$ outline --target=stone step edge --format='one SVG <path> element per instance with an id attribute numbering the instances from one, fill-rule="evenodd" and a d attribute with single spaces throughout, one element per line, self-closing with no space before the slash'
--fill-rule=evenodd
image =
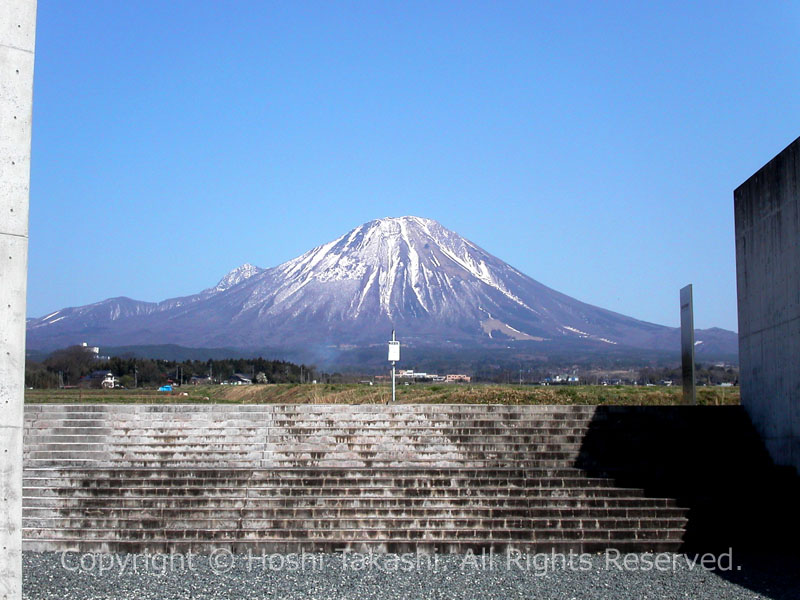
<path id="1" fill-rule="evenodd" d="M 23 508 L 51 508 L 51 504 L 25 505 L 26 501 L 56 501 L 66 508 L 82 508 L 88 510 L 100 510 L 97 505 L 64 506 L 66 500 L 75 503 L 90 500 L 106 503 L 112 500 L 126 502 L 163 502 L 167 501 L 182 502 L 195 500 L 208 502 L 204 506 L 214 507 L 210 500 L 249 503 L 244 509 L 260 510 L 259 501 L 274 502 L 292 502 L 292 506 L 299 508 L 321 508 L 317 506 L 299 503 L 304 499 L 316 501 L 332 501 L 331 507 L 336 508 L 335 502 L 359 502 L 392 501 L 397 503 L 419 501 L 436 502 L 441 505 L 449 501 L 474 501 L 494 500 L 507 502 L 509 506 L 519 507 L 518 503 L 584 501 L 596 500 L 640 502 L 644 500 L 672 500 L 667 498 L 650 498 L 642 496 L 532 496 L 528 495 L 512 496 L 497 496 L 423 497 L 363 495 L 355 496 L 334 495 L 318 496 L 296 496 L 275 495 L 262 497 L 222 496 L 207 498 L 185 497 L 178 498 L 143 496 L 128 496 L 115 498 L 87 496 L 78 497 L 46 496 L 23 496 Z M 120 508 L 160 508 L 150 506 L 124 507 Z M 468 506 L 477 506 L 491 508 L 491 505 L 477 504 Z M 522 507 L 535 509 L 529 505 Z M 164 508 L 180 508 L 176 506 Z M 368 510 L 376 507 L 368 506 Z M 460 505 L 450 505 L 456 508 Z"/>
<path id="2" fill-rule="evenodd" d="M 125 481 L 126 485 L 114 486 L 82 485 L 80 481 L 73 485 L 39 485 L 23 484 L 26 492 L 48 490 L 61 492 L 81 490 L 106 492 L 112 490 L 124 491 L 145 489 L 150 490 L 202 491 L 207 490 L 221 491 L 245 489 L 250 490 L 303 489 L 389 489 L 398 488 L 412 490 L 464 490 L 465 488 L 443 481 L 430 483 L 420 480 L 420 485 L 387 485 L 388 482 L 394 482 L 396 478 L 385 477 L 370 480 L 363 478 L 359 481 L 344 481 L 322 480 L 320 484 L 297 480 L 285 479 L 284 484 L 263 480 L 242 482 L 238 485 L 201 485 L 199 481 L 196 485 L 179 484 L 175 485 L 154 485 L 149 480 Z M 561 484 L 550 482 L 544 485 L 541 479 L 535 478 L 517 481 L 512 479 L 506 480 L 493 478 L 484 480 L 480 486 L 476 485 L 473 489 L 487 489 L 492 490 L 504 487 L 515 489 L 555 489 L 559 488 L 580 489 L 603 489 L 610 486 L 616 489 L 631 489 L 615 485 L 605 479 L 583 478 L 560 479 Z M 476 479 L 465 479 L 461 483 L 480 482 Z M 581 482 L 582 485 L 570 485 L 563 482 Z"/>
<path id="3" fill-rule="evenodd" d="M 200 531 L 212 533 L 229 533 L 238 535 L 244 533 L 249 533 L 301 531 L 306 528 L 291 529 L 277 528 L 236 529 L 208 529 L 196 530 L 181 528 L 175 528 L 163 527 L 160 531 Z M 96 532 L 122 534 L 152 531 L 148 529 L 135 529 L 72 527 L 53 530 L 62 532 L 77 531 L 87 535 Z M 653 529 L 634 527 L 626 528 L 599 528 L 592 531 L 605 531 L 639 533 L 668 532 L 684 534 L 686 532 L 681 528 L 657 528 Z M 454 532 L 473 531 L 481 529 L 474 527 L 439 529 L 433 529 L 418 527 L 411 527 L 407 528 L 389 528 L 379 529 L 375 531 L 390 532 L 394 531 L 401 532 L 415 532 L 424 533 L 429 531 L 444 532 Z M 512 532 L 529 531 L 533 533 L 537 531 L 549 532 L 562 529 L 546 527 L 533 529 L 505 527 L 499 528 L 487 529 L 486 533 L 501 532 L 505 533 Z M 329 533 L 356 533 L 364 531 L 362 527 L 345 527 L 320 530 Z M 41 530 L 45 530 L 45 528 L 32 527 L 34 528 L 22 528 L 22 532 Z M 564 531 L 576 531 L 571 529 L 564 529 Z"/>
<path id="4" fill-rule="evenodd" d="M 155 509 L 116 507 L 105 509 L 99 514 L 88 514 L 102 509 L 71 508 L 76 514 L 59 513 L 50 507 L 23 507 L 23 519 L 84 519 L 89 518 L 131 520 L 140 520 L 175 517 L 164 513 L 175 511 L 182 521 L 195 521 L 245 519 L 282 519 L 293 518 L 300 519 L 339 518 L 325 515 L 332 513 L 353 513 L 354 517 L 346 516 L 342 518 L 378 517 L 385 518 L 384 511 L 414 513 L 418 511 L 429 513 L 426 518 L 437 518 L 445 510 L 461 513 L 468 513 L 457 518 L 497 518 L 490 514 L 486 516 L 469 515 L 474 512 L 499 513 L 526 513 L 522 516 L 506 518 L 584 518 L 576 515 L 591 515 L 585 518 L 650 518 L 640 513 L 653 513 L 655 518 L 682 518 L 689 510 L 674 506 L 642 507 L 528 507 L 471 505 L 466 507 L 443 506 L 389 507 L 295 507 L 224 509 L 203 507 L 173 508 Z M 530 515 L 538 511 L 559 513 L 558 517 Z M 297 515 L 296 512 L 318 512 L 324 514 L 305 516 Z M 25 514 L 36 510 L 45 511 L 47 516 Z M 264 513 L 273 513 L 271 517 L 257 516 Z M 667 513 L 675 517 L 661 517 L 661 513 Z M 219 512 L 232 513 L 221 517 Z M 397 518 L 407 518 L 400 514 Z"/>
<path id="5" fill-rule="evenodd" d="M 680 529 L 688 523 L 687 511 L 649 511 L 654 514 L 593 514 L 589 511 L 543 516 L 528 516 L 517 514 L 527 509 L 508 510 L 515 514 L 472 514 L 468 511 L 455 510 L 455 515 L 443 517 L 428 513 L 415 515 L 412 510 L 397 516 L 371 511 L 335 516 L 280 514 L 265 515 L 237 515 L 213 517 L 177 517 L 173 515 L 134 515 L 112 516 L 107 515 L 53 516 L 23 516 L 23 526 L 30 529 L 74 529 L 83 528 L 83 521 L 90 520 L 101 528 L 116 528 L 120 524 L 127 525 L 124 529 L 177 529 L 186 530 L 211 528 L 231 529 L 230 525 L 222 528 L 218 525 L 236 521 L 248 522 L 273 521 L 284 523 L 339 523 L 343 521 L 366 522 L 372 523 L 388 521 L 406 523 L 423 521 L 429 523 L 447 524 L 459 521 L 492 522 L 499 521 L 514 522 L 513 528 L 530 528 L 531 523 L 550 528 L 550 522 L 587 523 L 602 523 L 613 520 L 619 523 L 635 523 L 628 528 L 641 527 L 643 523 L 671 523 Z M 150 526 L 141 524 L 165 518 L 172 518 L 183 524 L 179 526 L 164 525 Z M 77 525 L 70 525 L 70 521 L 79 521 Z M 214 524 L 197 527 L 193 524 Z"/>
<path id="6" fill-rule="evenodd" d="M 489 470 L 521 472 L 531 468 L 527 467 L 471 467 L 467 466 L 421 467 L 362 467 L 358 468 L 359 472 L 367 472 L 387 470 L 417 470 L 427 472 L 445 471 L 466 472 L 480 472 L 484 470 Z M 223 470 L 227 472 L 282 472 L 291 473 L 308 471 L 313 472 L 320 471 L 324 472 L 341 471 L 352 472 L 352 467 L 323 466 L 319 467 L 297 466 L 299 467 L 279 467 L 268 469 L 258 469 L 246 467 L 233 467 L 221 469 L 204 469 L 211 471 Z M 107 468 L 103 467 L 76 469 L 81 472 L 91 473 L 113 471 L 152 471 L 156 473 L 164 472 L 161 468 L 120 467 Z M 30 471 L 40 472 L 61 471 L 75 472 L 77 470 L 67 467 L 51 466 L 53 467 L 25 467 L 23 472 Z M 192 467 L 170 467 L 170 472 L 181 472 L 194 473 L 205 470 Z M 579 472 L 584 470 L 574 467 L 554 467 L 550 468 L 546 467 L 538 470 L 558 469 Z"/>
<path id="7" fill-rule="evenodd" d="M 470 491 L 461 487 L 445 486 L 427 486 L 411 487 L 399 485 L 379 485 L 361 486 L 354 484 L 352 485 L 292 486 L 288 485 L 219 486 L 209 489 L 219 491 L 256 490 L 280 490 L 284 489 L 303 490 L 338 489 L 389 490 L 431 490 Z M 24 488 L 24 492 L 32 492 L 44 490 L 72 491 L 115 491 L 124 492 L 132 490 L 185 491 L 204 490 L 210 490 L 201 486 L 160 486 L 144 485 L 146 486 L 114 487 L 95 488 L 89 487 L 75 487 L 61 488 L 28 486 Z M 609 484 L 583 487 L 579 486 L 552 485 L 548 486 L 517 486 L 511 487 L 514 491 L 531 490 L 550 490 L 559 489 L 605 491 L 609 490 L 635 492 L 644 492 L 643 488 L 639 488 L 613 485 L 609 480 L 598 478 L 597 483 Z M 477 488 L 481 490 L 498 490 L 509 489 L 509 486 L 497 485 L 488 485 Z M 582 482 L 588 480 L 583 478 L 574 478 L 569 481 Z M 24 497 L 33 497 L 29 494 L 24 493 Z"/>

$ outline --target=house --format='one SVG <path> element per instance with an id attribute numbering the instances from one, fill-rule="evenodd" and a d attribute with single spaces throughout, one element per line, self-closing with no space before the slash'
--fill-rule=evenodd
<path id="1" fill-rule="evenodd" d="M 416 372 L 412 369 L 407 370 L 399 370 L 397 374 L 399 378 L 403 378 L 415 380 L 435 380 L 439 376 L 434 373 L 420 372 Z"/>
<path id="2" fill-rule="evenodd" d="M 95 371 L 81 378 L 79 385 L 81 387 L 112 389 L 117 386 L 117 381 L 114 375 L 111 371 L 99 370 L 101 371 Z"/>
<path id="3" fill-rule="evenodd" d="M 239 373 L 235 373 L 226 381 L 230 385 L 252 385 L 252 380 L 249 376 Z"/>
<path id="4" fill-rule="evenodd" d="M 209 385 L 213 384 L 212 378 L 204 376 L 198 376 L 194 375 L 190 378 L 189 383 L 191 385 Z"/>
<path id="5" fill-rule="evenodd" d="M 88 349 L 86 350 L 92 353 L 94 359 L 98 359 L 100 358 L 99 353 L 100 348 L 95 346 L 89 347 L 87 342 L 82 342 L 81 345 L 82 347 Z"/>
<path id="6" fill-rule="evenodd" d="M 449 383 L 452 382 L 467 382 L 467 383 L 471 381 L 471 377 L 467 375 L 463 374 L 447 374 L 445 377 L 445 381 Z"/>

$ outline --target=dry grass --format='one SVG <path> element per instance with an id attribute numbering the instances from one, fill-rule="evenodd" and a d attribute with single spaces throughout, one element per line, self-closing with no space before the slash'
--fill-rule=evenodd
<path id="1" fill-rule="evenodd" d="M 26 390 L 26 403 L 226 403 L 237 404 L 269 403 L 288 404 L 303 403 L 370 404 L 387 403 L 392 395 L 389 385 L 328 384 L 275 384 L 277 385 L 183 387 L 172 393 L 147 390 Z M 404 403 L 498 404 L 524 405 L 528 404 L 655 405 L 672 405 L 681 403 L 681 388 L 671 387 L 594 386 L 530 386 L 483 384 L 446 384 L 432 385 L 417 384 L 397 386 L 397 402 Z M 739 388 L 701 387 L 697 391 L 698 404 L 705 405 L 739 404 Z"/>

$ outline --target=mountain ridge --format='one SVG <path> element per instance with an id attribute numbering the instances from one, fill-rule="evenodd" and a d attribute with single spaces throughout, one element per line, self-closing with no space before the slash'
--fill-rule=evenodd
<path id="1" fill-rule="evenodd" d="M 80 307 L 66 308 L 28 322 L 28 344 L 35 348 L 90 341 L 93 345 L 176 344 L 192 347 L 354 347 L 382 344 L 391 328 L 396 328 L 407 344 L 491 348 L 509 344 L 556 347 L 577 343 L 598 349 L 615 346 L 679 352 L 679 329 L 645 322 L 576 300 L 543 285 L 435 221 L 417 216 L 375 219 L 276 267 L 263 268 L 247 263 L 230 271 L 214 286 L 195 294 L 152 303 L 119 297 Z M 736 333 L 714 328 L 698 331 L 698 353 L 736 355 Z"/>

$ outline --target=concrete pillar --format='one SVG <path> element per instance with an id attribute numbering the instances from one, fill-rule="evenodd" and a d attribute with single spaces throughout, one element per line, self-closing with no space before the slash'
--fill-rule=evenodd
<path id="1" fill-rule="evenodd" d="M 800 137 L 734 191 L 739 332 L 740 381 L 742 402 L 775 462 L 800 469 L 800 325 Z"/>
<path id="2" fill-rule="evenodd" d="M 25 333 L 28 229 L 28 213 L 36 0 L 1 0 L 0 5 L 0 600 L 19 600 L 22 596 L 21 528 L 23 399 L 24 388 Z"/>
<path id="3" fill-rule="evenodd" d="M 680 290 L 681 345 L 683 400 L 684 404 L 696 405 L 695 349 L 694 323 L 693 316 L 693 286 L 689 284 Z"/>

